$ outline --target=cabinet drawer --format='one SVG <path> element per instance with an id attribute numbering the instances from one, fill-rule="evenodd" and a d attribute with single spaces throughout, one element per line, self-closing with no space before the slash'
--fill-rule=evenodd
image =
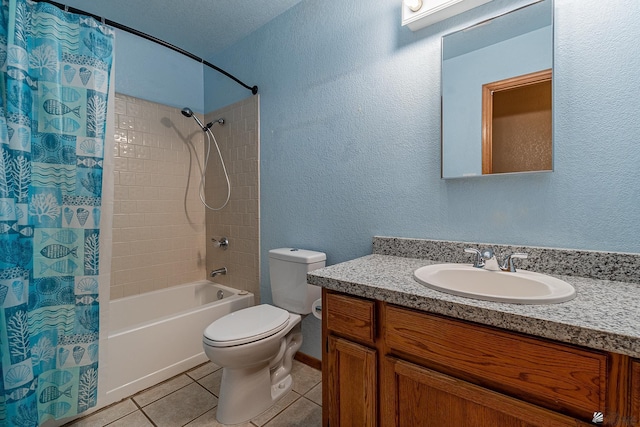
<path id="1" fill-rule="evenodd" d="M 385 338 L 391 352 L 408 355 L 419 363 L 437 370 L 520 398 L 582 419 L 590 419 L 595 411 L 605 412 L 607 358 L 604 354 L 497 330 L 487 327 L 427 314 L 393 306 L 386 306 L 386 318 Z"/>
<path id="2" fill-rule="evenodd" d="M 374 322 L 375 302 L 359 298 L 331 293 L 327 293 L 324 312 L 327 316 L 327 329 L 343 336 L 369 344 L 373 344 L 375 336 L 375 326 Z"/>

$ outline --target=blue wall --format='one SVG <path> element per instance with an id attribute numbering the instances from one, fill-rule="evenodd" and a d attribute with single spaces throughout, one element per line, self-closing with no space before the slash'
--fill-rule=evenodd
<path id="1" fill-rule="evenodd" d="M 440 180 L 440 36 L 523 2 L 498 0 L 414 33 L 400 25 L 400 0 L 306 0 L 212 60 L 225 69 L 244 71 L 244 78 L 261 87 L 261 219 L 262 293 L 266 301 L 269 287 L 267 249 L 291 245 L 327 252 L 329 265 L 371 253 L 372 235 L 399 236 L 615 251 L 640 252 L 640 96 L 640 44 L 636 43 L 640 32 L 640 1 L 555 0 L 555 169 L 554 173 Z M 247 96 L 247 92 L 220 78 L 207 75 L 207 111 Z M 320 357 L 320 324 L 313 319 L 306 319 L 303 352 Z"/>
<path id="2" fill-rule="evenodd" d="M 116 30 L 116 73 L 115 88 L 116 92 L 167 105 L 178 108 L 189 107 L 197 113 L 204 113 L 204 88 L 203 65 L 183 55 L 157 44 L 123 31 Z"/>

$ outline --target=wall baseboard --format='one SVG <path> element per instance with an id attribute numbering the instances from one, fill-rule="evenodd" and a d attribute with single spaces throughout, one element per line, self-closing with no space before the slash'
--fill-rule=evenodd
<path id="1" fill-rule="evenodd" d="M 322 370 L 322 364 L 321 360 L 303 353 L 297 352 L 294 358 L 296 360 L 313 368 L 318 370 Z"/>

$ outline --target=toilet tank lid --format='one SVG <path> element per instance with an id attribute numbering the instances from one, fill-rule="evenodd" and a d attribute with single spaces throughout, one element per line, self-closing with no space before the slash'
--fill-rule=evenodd
<path id="1" fill-rule="evenodd" d="M 293 262 L 308 264 L 324 261 L 326 260 L 326 253 L 296 248 L 279 248 L 277 249 L 273 249 L 269 251 L 269 257 L 275 259 Z"/>

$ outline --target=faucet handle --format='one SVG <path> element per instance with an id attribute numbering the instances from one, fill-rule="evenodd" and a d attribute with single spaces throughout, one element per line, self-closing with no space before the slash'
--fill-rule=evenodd
<path id="1" fill-rule="evenodd" d="M 516 258 L 524 259 L 528 258 L 528 254 L 526 253 L 514 253 L 505 257 L 503 262 L 501 266 L 501 270 L 506 271 L 512 272 L 516 272 L 515 263 L 514 265 L 513 259 Z"/>
<path id="2" fill-rule="evenodd" d="M 219 247 L 224 250 L 227 250 L 229 245 L 229 241 L 227 237 L 221 237 L 220 239 L 212 238 L 211 239 L 211 240 L 217 248 L 218 247 Z"/>
<path id="3" fill-rule="evenodd" d="M 475 256 L 473 267 L 479 268 L 483 268 L 485 264 L 482 253 L 480 250 L 473 248 L 465 248 L 464 251 L 466 253 L 474 254 Z"/>

